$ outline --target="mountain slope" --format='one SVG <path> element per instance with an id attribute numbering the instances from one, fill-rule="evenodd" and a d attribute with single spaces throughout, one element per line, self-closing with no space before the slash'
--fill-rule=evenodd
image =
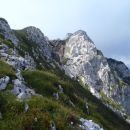
<path id="1" fill-rule="evenodd" d="M 7 22 L 3 22 L 2 18 L 0 24 L 7 27 L 4 32 L 8 32 L 12 34 L 11 38 L 7 38 L 5 33 L 0 31 L 1 36 L 0 41 L 0 84 L 7 84 L 3 90 L 0 90 L 0 129 L 10 130 L 9 129 L 16 130 L 16 126 L 18 130 L 30 130 L 39 129 L 47 130 L 55 128 L 58 130 L 78 130 L 82 129 L 89 130 L 93 128 L 95 130 L 116 130 L 130 130 L 130 125 L 126 123 L 124 119 L 113 110 L 120 110 L 119 113 L 122 112 L 122 106 L 113 100 L 116 100 L 108 94 L 109 85 L 113 83 L 118 84 L 119 79 L 115 83 L 116 77 L 111 73 L 111 69 L 115 70 L 108 58 L 107 60 L 103 55 L 95 46 L 91 39 L 86 34 L 83 30 L 70 35 L 66 40 L 54 40 L 50 41 L 40 30 L 34 27 L 30 27 L 20 30 L 11 30 Z M 112 75 L 113 80 L 109 81 L 108 74 Z M 3 80 L 5 76 L 9 76 L 9 81 Z M 16 43 L 13 43 L 12 37 L 16 37 Z M 98 91 L 102 88 L 106 93 L 100 92 Z M 97 70 L 99 70 L 100 77 L 97 76 Z M 91 94 L 92 90 L 96 92 Z M 100 82 L 96 84 L 98 79 Z M 107 84 L 103 83 L 107 80 Z M 117 73 L 117 78 L 120 78 Z M 86 76 L 90 76 L 90 79 Z"/>

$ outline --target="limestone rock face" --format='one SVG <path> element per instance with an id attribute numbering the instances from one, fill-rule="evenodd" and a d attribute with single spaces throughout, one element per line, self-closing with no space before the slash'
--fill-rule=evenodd
<path id="1" fill-rule="evenodd" d="M 49 46 L 49 42 L 48 38 L 44 36 L 44 35 L 41 31 L 41 30 L 35 27 L 31 26 L 24 29 L 25 33 L 26 31 L 26 36 L 28 40 L 32 42 L 37 44 L 38 48 L 37 48 L 40 53 L 42 57 L 45 57 L 49 60 L 51 57 L 51 51 Z"/>
<path id="2" fill-rule="evenodd" d="M 16 46 L 18 44 L 18 40 L 14 33 L 11 29 L 8 23 L 5 19 L 1 18 L 0 19 L 0 35 L 1 33 L 4 37 L 5 38 L 12 41 Z"/>
<path id="3" fill-rule="evenodd" d="M 6 76 L 0 79 L 0 90 L 2 90 L 6 89 L 7 85 L 9 82 L 10 78 L 7 76 Z"/>
<path id="4" fill-rule="evenodd" d="M 98 97 L 98 98 L 102 98 L 102 93 L 106 95 L 106 97 L 107 97 L 124 107 L 126 112 L 130 113 L 130 72 L 129 70 L 124 63 L 111 59 L 107 59 L 107 58 L 103 56 L 102 52 L 96 48 L 95 44 L 93 42 L 85 32 L 81 30 L 80 30 L 72 34 L 68 35 L 66 39 L 64 40 L 55 40 L 51 41 L 53 57 L 59 63 L 60 63 L 61 68 L 64 69 L 65 73 L 72 78 L 76 79 L 81 82 L 85 85 L 88 85 L 89 89 L 92 93 L 94 95 Z"/>
<path id="5" fill-rule="evenodd" d="M 12 91 L 16 96 L 17 94 L 17 98 L 20 100 L 23 100 L 27 98 L 29 98 L 33 95 L 35 95 L 35 91 L 33 89 L 27 88 L 29 87 L 25 85 L 25 83 L 24 79 L 21 74 L 21 72 L 18 68 L 16 74 L 17 79 L 16 79 L 13 81 L 14 85 L 14 87 Z"/>
<path id="6" fill-rule="evenodd" d="M 116 83 L 113 90 L 113 98 L 117 100 L 122 103 L 125 108 L 129 114 L 130 112 L 130 70 L 128 68 L 123 62 L 114 60 L 115 59 L 107 59 L 108 62 L 115 79 L 116 79 Z"/>
<path id="7" fill-rule="evenodd" d="M 73 77 L 78 79 L 82 81 L 85 84 L 92 87 L 90 89 L 92 93 L 95 93 L 103 89 L 106 91 L 108 91 L 110 84 L 114 81 L 113 77 L 111 77 L 113 79 L 111 79 L 112 81 L 110 81 L 110 70 L 109 66 L 105 57 L 100 53 L 99 52 L 96 47 L 92 40 L 89 38 L 85 32 L 80 30 L 71 35 L 66 41 L 66 43 L 64 53 L 64 57 L 66 60 L 66 62 L 63 67 L 67 75 L 68 75 L 73 78 Z"/>
<path id="8" fill-rule="evenodd" d="M 110 59 L 107 59 L 109 65 L 111 69 L 111 70 L 115 72 L 115 77 L 117 73 L 118 77 L 122 78 L 124 81 L 125 83 L 126 81 L 129 85 L 130 83 L 129 79 L 130 81 L 129 77 L 130 79 L 130 70 L 128 68 L 123 62 L 114 60 L 115 59 L 108 58 Z"/>
<path id="9" fill-rule="evenodd" d="M 25 57 L 23 57 L 19 55 L 18 54 L 17 50 L 14 48 L 15 49 L 10 49 L 8 46 L 3 43 L 1 43 L 0 48 L 0 58 L 6 59 L 6 62 L 14 67 L 14 68 L 19 69 L 34 69 L 35 67 L 36 66 L 34 61 L 32 57 L 28 55 L 25 55 Z"/>

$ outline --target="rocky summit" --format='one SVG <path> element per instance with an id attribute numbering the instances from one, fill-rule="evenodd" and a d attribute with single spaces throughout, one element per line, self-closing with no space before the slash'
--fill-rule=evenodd
<path id="1" fill-rule="evenodd" d="M 130 113 L 129 103 L 130 103 L 129 93 L 130 93 L 129 87 L 130 85 L 129 78 L 130 80 L 130 72 L 127 66 L 123 63 L 119 61 L 117 61 L 113 59 L 108 59 L 104 56 L 100 50 L 98 50 L 93 42 L 85 32 L 81 30 L 80 30 L 70 35 L 63 41 L 57 40 L 58 44 L 55 48 L 58 48 L 58 50 L 54 49 L 54 54 L 59 56 L 59 61 L 61 64 L 61 68 L 64 69 L 65 73 L 70 77 L 81 82 L 83 86 L 86 86 L 90 91 L 90 92 L 98 98 L 102 99 L 107 98 L 113 101 L 109 101 L 112 102 L 116 104 L 121 107 L 120 112 L 121 110 L 124 114 L 124 110 L 126 113 Z M 56 41 L 52 41 L 55 42 L 56 44 Z"/>
<path id="2" fill-rule="evenodd" d="M 130 72 L 127 66 L 123 62 L 113 59 L 105 57 L 101 51 L 97 49 L 94 43 L 85 31 L 80 30 L 73 33 L 69 33 L 65 39 L 59 39 L 51 40 L 43 34 L 41 30 L 32 26 L 19 30 L 12 30 L 6 20 L 0 17 L 0 129 L 5 130 L 13 130 L 17 127 L 18 130 L 35 130 L 33 129 L 42 130 L 130 130 Z"/>

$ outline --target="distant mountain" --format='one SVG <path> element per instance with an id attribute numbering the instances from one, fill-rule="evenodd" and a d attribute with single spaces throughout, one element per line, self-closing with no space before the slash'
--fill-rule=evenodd
<path id="1" fill-rule="evenodd" d="M 31 26 L 20 30 L 12 30 L 6 20 L 0 17 L 0 129 L 5 130 L 35 130 L 97 130 L 130 130 L 130 71 L 124 63 L 110 58 L 106 58 L 101 51 L 97 49 L 94 43 L 84 31 L 80 30 L 72 34 L 70 34 L 64 39 L 50 40 L 42 33 L 40 29 Z"/>

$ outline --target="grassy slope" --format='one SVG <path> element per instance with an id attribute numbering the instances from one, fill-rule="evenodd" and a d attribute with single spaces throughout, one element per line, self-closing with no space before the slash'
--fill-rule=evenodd
<path id="1" fill-rule="evenodd" d="M 77 121 L 78 117 L 81 116 L 85 118 L 92 119 L 96 122 L 98 123 L 108 130 L 129 130 L 130 128 L 125 122 L 116 116 L 113 112 L 108 109 L 98 100 L 82 87 L 75 81 L 68 79 L 70 78 L 64 77 L 61 72 L 61 74 L 56 74 L 52 71 L 43 71 L 37 70 L 35 71 L 24 71 L 23 74 L 29 86 L 33 88 L 39 93 L 43 95 L 43 97 L 34 97 L 29 101 L 27 101 L 30 107 L 30 109 L 28 113 L 24 113 L 24 103 L 20 102 L 15 99 L 16 97 L 11 94 L 8 90 L 0 92 L 0 111 L 2 111 L 3 115 L 3 120 L 0 120 L 0 129 L 6 128 L 4 129 L 6 130 L 11 129 L 16 130 L 13 128 L 17 127 L 19 129 L 23 126 L 23 130 L 27 127 L 28 128 L 33 126 L 43 126 L 42 130 L 43 129 L 49 129 L 49 124 L 52 119 L 56 122 L 57 128 L 62 129 L 73 129 L 73 128 L 69 126 L 70 121 Z M 0 61 L 0 74 L 6 75 L 13 76 L 15 75 L 15 71 L 8 65 L 2 61 Z M 60 94 L 60 99 L 61 100 L 57 101 L 52 97 L 53 92 L 57 92 L 58 90 L 58 85 L 61 84 L 64 89 L 64 94 Z M 89 107 L 90 113 L 88 116 L 85 106 L 84 98 L 86 99 L 89 104 Z M 67 102 L 70 98 L 75 105 L 75 107 L 74 108 Z M 37 124 L 33 121 L 36 116 L 38 118 L 38 122 Z"/>
<path id="2" fill-rule="evenodd" d="M 68 130 L 73 128 L 68 125 L 68 123 L 70 118 L 73 117 L 76 119 L 75 115 L 76 115 L 71 109 L 64 107 L 60 104 L 49 98 L 43 97 L 37 96 L 39 97 L 34 97 L 30 100 L 25 102 L 28 102 L 30 108 L 28 112 L 26 113 L 24 113 L 24 102 L 20 102 L 16 100 L 16 97 L 11 94 L 11 93 L 7 91 L 5 92 L 0 92 L 0 101 L 1 99 L 0 106 L 1 106 L 0 108 L 3 114 L 3 120 L 0 120 L 0 129 L 3 130 L 33 130 L 35 127 L 35 130 L 49 130 L 50 128 L 50 121 L 52 121 L 56 122 L 57 128 L 60 130 Z M 35 122 L 35 118 L 37 118 L 37 122 Z"/>
<path id="3" fill-rule="evenodd" d="M 53 72 L 45 71 L 41 71 L 37 70 L 39 71 L 26 71 L 23 73 L 26 80 L 28 84 L 29 85 L 33 88 L 39 93 L 46 97 L 51 98 L 52 98 L 53 91 L 54 92 L 58 91 L 58 84 L 61 84 L 64 89 L 64 94 L 61 94 L 60 97 L 59 104 L 61 104 L 66 107 L 72 108 L 73 107 L 68 104 L 68 100 L 71 99 L 71 101 L 75 104 L 75 108 L 74 106 L 73 111 L 79 113 L 77 114 L 85 118 L 92 119 L 96 122 L 98 123 L 108 130 L 129 130 L 130 128 L 130 126 L 122 120 L 110 110 L 103 105 L 100 101 L 93 96 L 92 96 L 90 92 L 86 90 L 82 87 L 75 81 L 66 78 L 65 80 L 64 76 L 60 77 L 59 77 L 55 74 Z M 89 106 L 90 114 L 88 115 L 86 110 L 85 107 L 85 103 L 84 99 L 86 99 L 89 104 Z"/>
<path id="4" fill-rule="evenodd" d="M 9 76 L 13 78 L 15 77 L 15 70 L 12 68 L 14 67 L 12 67 L 6 63 L 4 61 L 0 60 L 0 78 L 5 76 Z"/>

